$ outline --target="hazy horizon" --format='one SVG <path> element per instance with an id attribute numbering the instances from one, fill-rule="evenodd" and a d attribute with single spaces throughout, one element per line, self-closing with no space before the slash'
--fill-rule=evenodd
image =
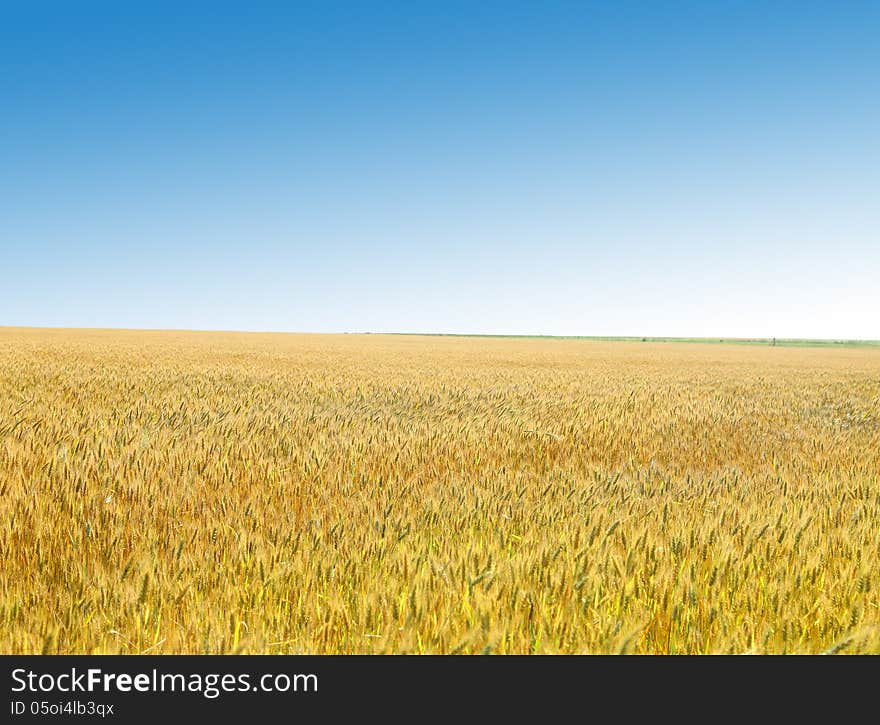
<path id="1" fill-rule="evenodd" d="M 728 342 L 777 342 L 832 343 L 880 344 L 880 339 L 860 338 L 794 338 L 772 337 L 726 337 L 715 335 L 703 336 L 645 335 L 560 335 L 524 333 L 458 332 L 454 331 L 430 332 L 412 330 L 390 331 L 355 330 L 236 329 L 222 328 L 199 328 L 107 327 L 67 327 L 32 325 L 0 325 L 0 330 L 79 331 L 114 332 L 145 332 L 170 333 L 174 332 L 283 335 L 351 335 L 451 337 L 546 339 L 563 339 L 609 341 L 634 341 L 661 342 L 665 341 Z"/>
<path id="2" fill-rule="evenodd" d="M 240 7 L 224 4 L 126 7 L 97 3 L 47 9 L 9 8 L 0 31 L 3 159 L 0 176 L 3 206 L 0 326 L 299 332 L 880 340 L 880 94 L 880 5 L 873 3 L 505 3 L 412 5 L 352 4 Z"/>

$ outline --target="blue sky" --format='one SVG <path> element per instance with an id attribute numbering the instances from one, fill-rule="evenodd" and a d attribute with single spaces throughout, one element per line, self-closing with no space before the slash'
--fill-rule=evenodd
<path id="1" fill-rule="evenodd" d="M 721 2 L 711 2 L 162 4 L 24 3 L 0 11 L 0 325 L 326 331 L 880 338 L 880 2 Z"/>

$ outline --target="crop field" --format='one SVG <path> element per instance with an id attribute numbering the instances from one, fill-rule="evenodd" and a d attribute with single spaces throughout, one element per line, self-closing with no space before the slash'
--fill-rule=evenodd
<path id="1" fill-rule="evenodd" d="M 880 653 L 880 349 L 789 347 L 587 340 L 12 329 L 0 329 L 0 653 Z"/>

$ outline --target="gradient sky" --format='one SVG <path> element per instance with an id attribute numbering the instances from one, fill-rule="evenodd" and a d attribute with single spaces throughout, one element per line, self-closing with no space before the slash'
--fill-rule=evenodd
<path id="1" fill-rule="evenodd" d="M 880 2 L 454 2 L 433 3 L 110 3 L 5 3 L 0 20 L 0 325 L 331 331 L 880 338 Z"/>

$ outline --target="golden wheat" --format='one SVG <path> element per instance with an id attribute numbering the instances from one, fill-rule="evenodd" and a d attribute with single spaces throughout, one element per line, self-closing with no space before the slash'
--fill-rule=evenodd
<path id="1" fill-rule="evenodd" d="M 880 651 L 880 351 L 592 341 L 0 329 L 0 651 L 7 653 L 188 652 L 307 653 L 652 653 Z"/>

